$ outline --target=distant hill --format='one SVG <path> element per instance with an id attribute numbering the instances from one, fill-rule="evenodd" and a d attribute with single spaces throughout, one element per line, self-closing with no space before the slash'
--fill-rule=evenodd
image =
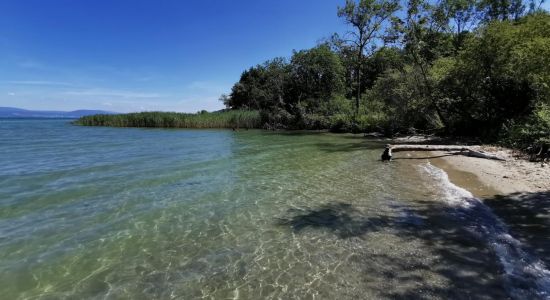
<path id="1" fill-rule="evenodd" d="M 0 107 L 0 118 L 80 118 L 80 117 L 98 114 L 115 114 L 117 113 L 99 110 L 77 110 L 68 112 L 64 111 L 42 111 L 28 110 L 16 108 L 8 107 Z"/>

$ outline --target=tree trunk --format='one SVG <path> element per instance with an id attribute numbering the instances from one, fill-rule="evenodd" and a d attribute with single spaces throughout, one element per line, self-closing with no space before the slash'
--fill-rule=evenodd
<path id="1" fill-rule="evenodd" d="M 414 151 L 458 151 L 462 154 L 468 156 L 496 160 L 505 161 L 505 159 L 489 153 L 479 150 L 475 149 L 476 146 L 449 145 L 448 145 L 394 145 L 389 147 L 393 152 Z"/>
<path id="2" fill-rule="evenodd" d="M 427 71 L 420 58 L 416 57 L 416 55 L 413 55 L 415 61 L 419 67 L 424 81 L 425 86 L 427 90 L 427 96 L 435 109 L 438 116 L 446 130 L 450 129 L 449 128 L 449 124 L 447 120 L 444 116 L 433 94 L 433 90 L 427 74 Z"/>
<path id="3" fill-rule="evenodd" d="M 358 52 L 357 73 L 357 90 L 355 108 L 355 113 L 356 117 L 358 116 L 359 112 L 359 108 L 361 92 L 361 71 L 363 52 L 364 48 L 363 39 L 364 33 L 361 29 L 359 35 L 359 48 Z"/>
<path id="4" fill-rule="evenodd" d="M 361 69 L 361 65 L 362 64 L 358 63 L 357 76 L 357 89 L 355 105 L 355 115 L 358 116 L 359 112 L 359 108 L 361 89 L 361 74 L 360 76 Z M 362 58 L 360 54 L 359 57 L 360 60 Z"/>

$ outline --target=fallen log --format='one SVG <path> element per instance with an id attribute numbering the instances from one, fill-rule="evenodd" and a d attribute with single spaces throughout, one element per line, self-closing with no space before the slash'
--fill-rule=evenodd
<path id="1" fill-rule="evenodd" d="M 411 151 L 467 151 L 471 149 L 469 146 L 444 145 L 443 145 L 390 145 L 392 152 Z"/>
<path id="2" fill-rule="evenodd" d="M 497 156 L 484 151 L 478 150 L 479 146 L 448 145 L 389 145 L 391 152 L 414 151 L 458 151 L 458 154 L 474 157 L 488 159 L 504 161 L 507 160 Z"/>

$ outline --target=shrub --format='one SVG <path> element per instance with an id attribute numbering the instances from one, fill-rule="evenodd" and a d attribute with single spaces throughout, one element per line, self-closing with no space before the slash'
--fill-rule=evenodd
<path id="1" fill-rule="evenodd" d="M 516 148 L 525 149 L 532 145 L 550 141 L 550 105 L 544 104 L 539 104 L 532 115 L 523 122 L 511 121 L 504 127 L 504 135 L 502 141 L 505 145 Z"/>

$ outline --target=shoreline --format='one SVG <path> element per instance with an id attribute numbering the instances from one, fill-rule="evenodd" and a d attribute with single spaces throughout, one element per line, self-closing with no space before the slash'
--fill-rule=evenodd
<path id="1" fill-rule="evenodd" d="M 514 157 L 513 151 L 509 149 L 484 147 L 483 150 L 507 159 L 507 161 L 498 161 L 465 156 L 444 152 L 423 152 L 428 155 L 420 155 L 414 152 L 410 154 L 400 154 L 422 159 L 445 171 L 452 183 L 467 190 L 486 205 L 505 224 L 511 235 L 521 243 L 523 249 L 541 261 L 544 266 L 550 267 L 550 239 L 540 237 L 550 237 L 550 163 L 542 166 L 540 162 L 536 163 Z"/>
<path id="2" fill-rule="evenodd" d="M 424 160 L 444 170 L 448 175 L 450 180 L 455 184 L 470 191 L 473 195 L 479 198 L 485 198 L 512 194 L 529 193 L 538 193 L 550 191 L 550 163 L 542 164 L 539 162 L 531 162 L 514 156 L 513 150 L 504 148 L 486 147 L 482 147 L 482 150 L 506 159 L 506 161 L 500 161 L 466 156 L 451 152 L 443 151 L 417 152 L 413 151 L 409 152 L 402 152 L 395 156 L 396 160 L 406 156 L 413 157 L 419 160 Z"/>

